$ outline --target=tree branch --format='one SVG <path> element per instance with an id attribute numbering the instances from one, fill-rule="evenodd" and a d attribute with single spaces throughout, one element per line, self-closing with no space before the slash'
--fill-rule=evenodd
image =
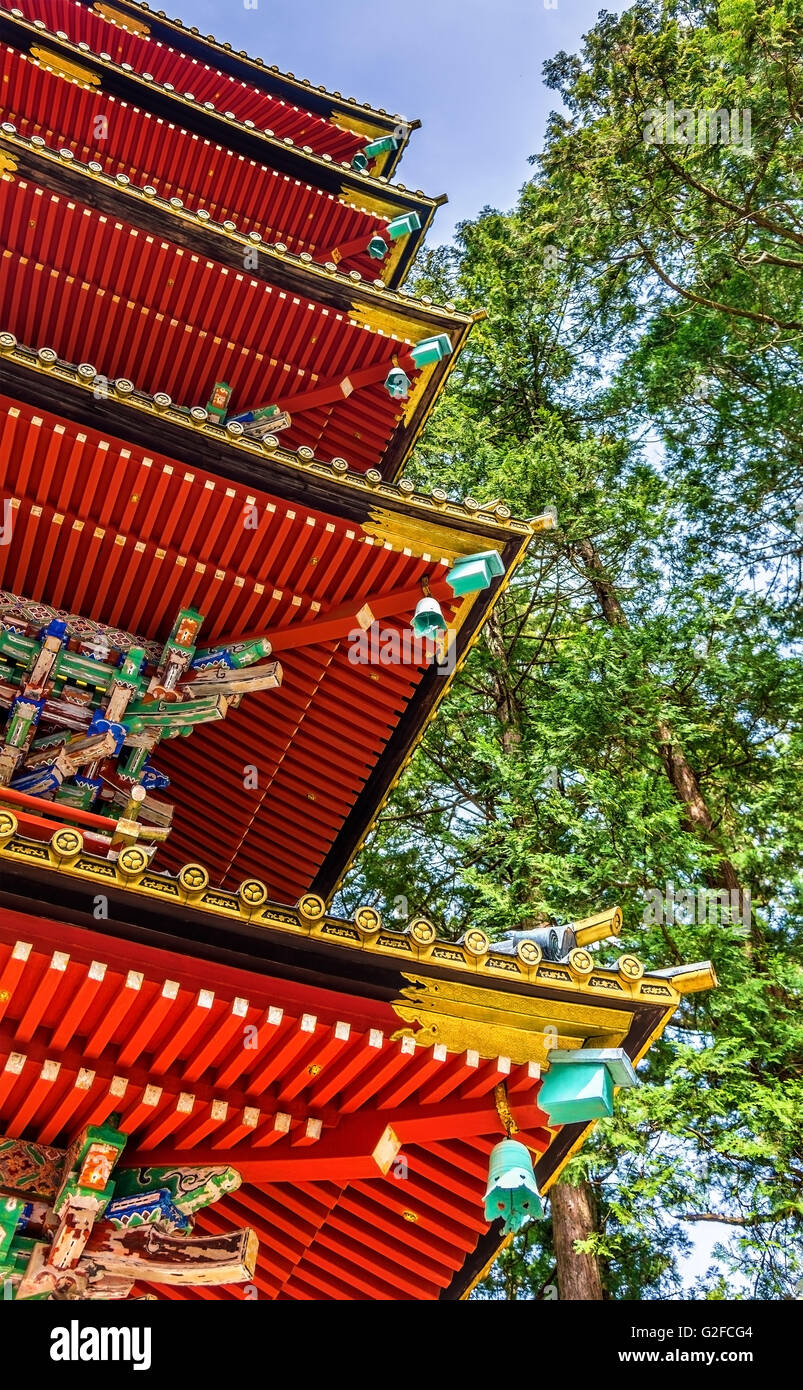
<path id="1" fill-rule="evenodd" d="M 795 1209 L 790 1206 L 785 1212 L 764 1215 L 755 1213 L 747 1217 L 728 1216 L 711 1212 L 683 1214 L 680 1219 L 691 1222 L 710 1222 L 741 1227 L 753 1227 L 764 1224 L 770 1224 L 777 1221 L 780 1217 L 793 1214 Z"/>

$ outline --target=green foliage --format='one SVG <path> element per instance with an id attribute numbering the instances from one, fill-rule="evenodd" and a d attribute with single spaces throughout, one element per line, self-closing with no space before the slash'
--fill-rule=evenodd
<path id="1" fill-rule="evenodd" d="M 457 247 L 422 258 L 419 290 L 486 310 L 417 451 L 413 472 L 424 483 L 489 502 L 502 496 L 518 516 L 558 508 L 559 531 L 539 534 L 396 793 L 346 887 L 345 900 L 425 913 L 455 937 L 471 923 L 491 933 L 571 918 L 619 902 L 626 918 L 622 945 L 653 967 L 712 958 L 720 989 L 689 997 L 640 1070 L 641 1087 L 619 1095 L 615 1118 L 598 1126 L 571 1169 L 594 1184 L 600 1225 L 590 1237 L 609 1298 L 789 1298 L 803 1269 L 803 1059 L 800 847 L 803 677 L 800 655 L 801 439 L 795 420 L 801 374 L 803 227 L 796 176 L 801 150 L 800 11 L 794 0 L 729 0 L 703 5 L 645 0 L 620 17 L 603 13 L 578 58 L 560 54 L 546 68 L 566 110 L 551 119 L 543 154 L 513 213 L 486 211 L 460 229 Z M 645 112 L 670 100 L 679 108 L 751 107 L 752 147 L 646 144 Z M 547 1298 L 554 1265 L 548 1221 L 519 1237 L 500 1258 L 478 1297 Z M 737 883 L 753 895 L 748 934 L 718 912 L 662 921 L 646 909 L 651 896 Z M 712 1216 L 720 1239 L 708 1270 L 690 1282 L 680 1263 Z M 694 783 L 689 795 L 677 770 L 681 758 Z"/>

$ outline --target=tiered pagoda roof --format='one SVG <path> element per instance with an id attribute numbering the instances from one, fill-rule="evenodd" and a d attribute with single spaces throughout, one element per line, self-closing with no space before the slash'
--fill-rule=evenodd
<path id="1" fill-rule="evenodd" d="M 415 123 L 311 86 L 128 0 L 0 0 L 0 834 L 0 1191 L 0 1272 L 21 1296 L 242 1298 L 242 1284 L 276 1299 L 462 1298 L 501 1244 L 501 1226 L 482 1217 L 490 1149 L 514 1128 L 534 1155 L 540 1189 L 552 1183 L 589 1128 L 570 1107 L 563 1123 L 539 1105 L 541 1077 L 578 1052 L 612 1095 L 689 991 L 713 983 L 707 965 L 648 975 L 630 954 L 603 969 L 589 945 L 622 929 L 614 908 L 551 938 L 495 948 L 480 930 L 448 943 L 422 917 L 391 931 L 368 904 L 344 922 L 327 907 L 532 538 L 555 518 L 513 519 L 507 507 L 419 491 L 400 474 L 476 318 L 403 292 L 402 284 L 439 201 L 390 181 Z"/>
<path id="2" fill-rule="evenodd" d="M 632 954 L 605 968 L 587 951 L 576 949 L 562 962 L 540 961 L 530 942 L 513 955 L 500 952 L 475 930 L 461 944 L 438 940 L 430 923 L 418 918 L 403 932 L 387 929 L 372 908 L 359 909 L 352 923 L 330 917 L 310 894 L 292 911 L 267 902 L 265 884 L 248 880 L 235 895 L 212 888 L 199 865 L 188 866 L 175 878 L 149 872 L 128 849 L 115 867 L 87 853 L 64 831 L 48 846 L 31 843 L 0 811 L 0 854 L 6 903 L 38 901 L 39 921 L 8 910 L 0 926 L 0 1047 L 7 1059 L 0 1073 L 0 1128 L 51 1145 L 61 1133 L 119 1114 L 129 1141 L 127 1164 L 233 1164 L 243 1179 L 242 1187 L 197 1218 L 201 1231 L 247 1226 L 259 1235 L 259 1256 L 252 1282 L 261 1297 L 284 1299 L 460 1299 L 467 1294 L 503 1241 L 497 1222 L 488 1229 L 481 1207 L 491 1149 L 501 1133 L 493 1089 L 503 1083 L 520 1135 L 536 1157 L 538 1186 L 546 1190 L 588 1132 L 589 1124 L 552 1125 L 538 1103 L 541 1072 L 551 1047 L 619 1046 L 637 1063 L 671 1018 L 684 993 L 712 984 L 710 967 L 685 967 L 650 976 Z M 158 1287 L 158 1294 L 177 1298 L 242 1297 L 241 1288 Z M 105 942 L 88 928 L 87 891 L 108 898 Z M 47 919 L 55 887 L 70 925 Z M 243 1049 L 241 1035 L 248 1025 L 259 1035 L 259 1048 Z M 621 929 L 612 911 L 609 930 Z"/>
<path id="3" fill-rule="evenodd" d="M 89 0 L 74 5 L 68 0 L 33 0 L 19 9 L 22 16 L 43 21 L 50 32 L 57 31 L 99 53 L 107 51 L 114 60 L 129 61 L 139 70 L 135 57 L 138 52 L 150 55 L 143 70 L 150 70 L 157 63 L 166 64 L 165 75 L 181 70 L 208 84 L 203 96 L 245 118 L 269 111 L 279 134 L 297 138 L 310 135 L 310 117 L 360 140 L 348 157 L 369 141 L 392 135 L 399 141 L 396 149 L 382 152 L 373 172 L 386 179 L 394 172 L 410 135 L 420 123 L 330 91 L 249 55 L 200 32 L 141 3 L 104 4 Z M 149 40 L 148 49 L 130 47 L 132 37 Z M 347 158 L 344 147 L 339 147 L 332 157 Z M 279 130 L 282 120 L 291 124 Z M 265 98 L 271 105 L 261 105 Z"/>
<path id="4" fill-rule="evenodd" d="M 307 888 L 331 893 L 448 681 L 425 665 L 354 667 L 343 638 L 366 603 L 380 622 L 408 624 L 426 578 L 456 630 L 456 656 L 462 658 L 499 586 L 457 603 L 444 579 L 457 555 L 494 547 L 509 571 L 524 551 L 532 528 L 439 495 L 427 500 L 382 482 L 397 476 L 471 327 L 472 317 L 404 295 L 355 267 L 380 223 L 320 187 L 320 168 L 306 169 L 319 182 L 300 205 L 280 168 L 251 163 L 241 202 L 228 179 L 224 204 L 209 201 L 205 179 L 217 173 L 186 154 L 206 148 L 193 129 L 171 123 L 154 139 L 155 108 L 114 111 L 108 104 L 109 57 L 119 59 L 123 78 L 150 84 L 152 39 L 70 0 L 50 15 L 47 55 L 34 42 L 46 21 L 33 1 L 0 13 L 0 35 L 13 39 L 2 55 L 7 67 L 0 158 L 4 166 L 0 292 L 5 345 L 7 475 L 18 536 L 25 529 L 24 566 L 13 547 L 0 560 L 5 588 L 150 640 L 167 637 L 177 609 L 189 605 L 204 615 L 204 637 L 212 642 L 259 635 L 284 652 L 282 689 L 252 697 L 222 726 L 207 726 L 162 759 L 179 807 L 171 842 L 160 853 L 165 865 L 182 863 L 198 840 L 198 778 L 224 789 L 228 813 L 214 837 L 209 867 L 221 881 L 267 871 L 275 896 L 292 902 Z M 221 379 L 231 387 L 231 413 L 269 404 L 287 420 L 280 438 L 259 442 L 205 412 L 203 404 Z M 235 152 L 237 133 L 255 139 L 229 89 L 234 77 L 218 77 L 214 109 L 228 140 L 215 153 L 241 170 L 248 162 Z M 254 226 L 253 209 L 274 209 L 287 240 L 269 243 Z M 53 61 L 71 43 L 83 61 L 99 60 L 92 81 Z M 384 383 L 394 369 L 408 378 L 406 395 L 392 396 Z M 377 189 L 379 179 L 341 166 L 339 175 Z M 245 766 L 256 766 L 260 792 L 242 789 Z M 152 161 L 183 178 L 180 199 Z M 265 198 L 265 179 L 279 179 L 285 197 Z M 253 531 L 241 525 L 244 507 L 264 518 Z M 330 609 L 341 617 L 336 636 L 321 626 Z M 251 94 L 257 105 L 279 100 L 256 86 Z M 101 129 L 92 148 L 72 135 Z M 437 345 L 427 361 L 415 352 L 420 343 Z M 360 227 L 364 251 L 347 253 Z M 292 234 L 296 213 L 305 225 L 303 239 Z M 262 734 L 266 704 L 272 697 L 269 733 Z M 416 229 L 390 245 L 416 243 Z M 318 157 L 293 145 L 294 159 Z"/>
<path id="5" fill-rule="evenodd" d="M 224 723 L 196 730 L 188 741 L 163 745 L 158 763 L 170 777 L 178 811 L 174 832 L 159 861 L 179 865 L 203 843 L 205 860 L 220 883 L 252 874 L 267 874 L 274 897 L 291 902 L 307 889 L 331 893 L 452 677 L 433 665 L 353 664 L 347 640 L 365 606 L 386 631 L 408 626 L 425 576 L 455 629 L 453 671 L 463 660 L 495 595 L 487 591 L 457 601 L 445 578 L 456 556 L 494 548 L 511 569 L 532 539 L 532 526 L 437 496 L 430 497 L 269 444 L 267 448 L 118 383 L 101 403 L 92 398 L 92 375 L 0 339 L 0 421 L 16 543 L 0 550 L 0 588 L 151 640 L 166 638 L 177 610 L 190 606 L 205 615 L 204 635 L 212 644 L 266 635 L 285 673 L 280 689 L 250 696 Z M 226 809 L 213 828 L 200 787 L 221 793 Z M 256 787 L 244 787 L 244 768 L 256 767 Z M 247 506 L 255 506 L 255 530 L 242 525 Z"/>
<path id="6" fill-rule="evenodd" d="M 221 222 L 234 217 L 243 229 L 277 240 L 322 262 L 342 257 L 363 274 L 376 273 L 377 264 L 365 250 L 372 234 L 382 233 L 395 218 L 412 214 L 420 225 L 391 246 L 383 270 L 388 284 L 400 284 L 441 200 L 411 191 L 378 172 L 386 155 L 381 151 L 364 171 L 353 163 L 372 142 L 366 133 L 349 132 L 334 122 L 294 108 L 254 86 L 176 54 L 162 43 L 124 29 L 76 0 L 25 0 L 24 7 L 0 4 L 0 33 L 8 91 L 3 104 L 23 134 L 57 137 L 78 158 L 89 153 L 103 167 L 151 185 L 165 197 L 179 197 Z M 391 154 L 400 155 L 408 128 L 399 120 L 383 138 L 392 145 Z M 66 27 L 57 30 L 52 19 L 57 8 Z M 185 64 L 187 85 L 180 83 Z M 292 125 L 296 135 L 281 133 Z M 60 84 L 47 80 L 57 74 Z"/>
<path id="7" fill-rule="evenodd" d="M 183 406 L 201 405 L 221 374 L 234 388 L 232 413 L 271 401 L 291 412 L 288 442 L 312 448 L 326 462 L 348 450 L 348 463 L 360 472 L 376 466 L 388 478 L 397 476 L 469 332 L 474 317 L 395 293 L 334 266 L 311 264 L 282 246 L 264 247 L 230 227 L 212 223 L 141 189 L 78 163 L 66 151 L 35 144 L 4 122 L 0 134 L 0 158 L 9 174 L 2 213 L 5 249 L 2 264 L 4 321 L 19 340 L 33 346 L 49 345 L 68 361 L 91 361 L 107 379 L 126 375 L 147 392 L 167 391 Z M 419 365 L 412 352 L 418 342 L 445 336 L 451 349 L 440 359 Z M 411 385 L 406 399 L 391 398 L 383 382 L 397 364 L 405 370 Z"/>

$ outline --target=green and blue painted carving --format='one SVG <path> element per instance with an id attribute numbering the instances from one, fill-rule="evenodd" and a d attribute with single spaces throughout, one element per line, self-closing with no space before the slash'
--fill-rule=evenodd
<path id="1" fill-rule="evenodd" d="M 225 1195 L 236 1190 L 241 1184 L 241 1176 L 233 1167 L 220 1165 L 196 1168 L 186 1167 L 149 1167 L 122 1169 L 117 1171 L 115 1197 L 119 1198 L 166 1189 L 169 1193 L 173 1204 L 182 1215 L 188 1216 L 217 1201 Z"/>

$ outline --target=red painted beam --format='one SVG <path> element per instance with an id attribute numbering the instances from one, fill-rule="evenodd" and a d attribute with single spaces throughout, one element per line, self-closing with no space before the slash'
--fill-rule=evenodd
<path id="1" fill-rule="evenodd" d="M 32 1039 L 51 1000 L 59 987 L 64 981 L 69 960 L 69 955 L 61 951 L 55 951 L 41 976 L 32 996 L 18 1025 L 15 1036 L 15 1043 L 27 1043 Z"/>
<path id="2" fill-rule="evenodd" d="M 148 1086 L 161 1092 L 157 1117 L 149 1106 L 144 1116 L 151 1122 L 176 1103 L 180 1092 L 186 1089 L 181 1077 L 174 1071 L 159 1079 L 161 1085 L 153 1087 L 153 1075 L 147 1066 L 122 1067 L 117 1075 L 112 1074 L 117 1063 L 105 1056 L 94 1063 L 93 1084 L 87 1095 L 87 1109 L 106 1106 L 104 1118 L 115 1109 L 121 1109 L 120 1098 L 129 1086 L 131 1096 L 136 1091 L 144 1092 Z M 333 1133 L 339 1116 L 332 1107 L 313 1106 L 302 1099 L 290 1099 L 280 1104 L 272 1090 L 262 1100 L 262 1123 L 274 1122 L 275 1112 L 286 1111 L 292 1121 L 306 1121 L 311 1115 L 321 1121 L 327 1132 Z M 87 1071 L 85 1052 L 79 1042 L 56 1052 L 37 1037 L 25 1046 L 30 1064 L 40 1066 L 47 1060 L 57 1060 L 61 1065 L 62 1082 Z M 243 1091 L 231 1089 L 226 1093 L 231 1112 L 241 1109 L 241 1119 L 226 1129 L 227 1119 L 220 1119 L 222 1134 L 209 1140 L 205 1147 L 210 1148 L 219 1143 L 225 1151 L 225 1134 L 252 1134 L 261 1117 L 259 1111 L 248 1103 L 248 1097 Z M 222 1101 L 220 1088 L 201 1081 L 192 1085 L 199 1117 L 204 1107 Z M 0 1055 L 20 1052 L 14 1037 L 14 1025 L 7 1020 L 0 1024 Z M 186 1135 L 182 1132 L 173 1144 L 183 1155 L 176 1162 L 186 1162 L 189 1154 L 184 1146 Z M 117 1086 L 117 1103 L 110 1101 L 103 1089 L 113 1084 Z M 94 1114 L 79 1117 L 93 1123 L 101 1122 Z M 377 1119 L 377 1135 L 382 1132 L 382 1122 Z M 224 1161 L 214 1157 L 210 1163 Z M 208 1112 L 217 1124 L 217 1117 Z M 238 1141 L 232 1136 L 232 1145 Z"/>
<path id="3" fill-rule="evenodd" d="M 202 988 L 180 1022 L 173 1027 L 158 1052 L 153 1058 L 151 1066 L 154 1073 L 166 1073 L 177 1059 L 212 1017 L 210 1011 L 214 1003 L 214 992 L 208 989 Z"/>
<path id="4" fill-rule="evenodd" d="M 352 1179 L 379 1176 L 382 1162 L 398 1153 L 398 1143 L 386 1137 L 381 1124 L 374 1118 L 355 1117 L 354 1121 L 346 1124 L 305 1148 L 285 1146 L 278 1156 L 257 1154 L 254 1149 L 218 1150 L 203 1145 L 192 1151 L 193 1163 L 198 1165 L 232 1163 L 247 1183 L 337 1180 L 341 1183 Z M 127 1161 L 131 1166 L 169 1165 L 186 1161 L 188 1154 L 167 1144 L 151 1150 L 138 1149 Z"/>
<path id="5" fill-rule="evenodd" d="M 376 1059 L 351 1086 L 341 1094 L 338 1105 L 341 1114 L 354 1113 L 368 1105 L 393 1077 L 400 1072 L 414 1067 L 415 1039 L 409 1036 L 401 1039 L 395 1046 L 391 1044 L 387 1050 Z"/>
<path id="6" fill-rule="evenodd" d="M 422 597 L 423 591 L 420 583 L 417 587 L 398 590 L 382 595 L 370 595 L 365 601 L 376 621 L 389 617 L 401 617 L 414 609 Z M 305 624 L 292 625 L 281 631 L 258 629 L 244 633 L 228 634 L 221 642 L 230 641 L 245 642 L 267 637 L 273 645 L 277 638 L 282 641 L 282 631 L 288 635 L 287 645 L 302 645 L 289 642 L 289 635 L 308 630 L 311 644 L 313 630 L 322 631 L 322 626 L 316 621 Z M 430 595 L 442 603 L 455 604 L 455 595 L 449 584 L 443 580 L 430 582 Z M 348 677 L 349 671 L 338 672 L 344 680 Z M 342 636 L 352 629 L 348 626 L 337 636 Z M 325 639 L 316 637 L 315 642 Z M 280 646 L 273 650 L 282 650 Z M 357 624 L 352 622 L 351 627 Z"/>
<path id="7" fill-rule="evenodd" d="M 110 833 L 115 829 L 116 823 L 114 819 L 26 794 L 9 787 L 1 787 L 0 792 L 0 801 L 25 808 L 40 811 L 46 807 L 51 816 L 68 821 L 74 824 L 100 829 L 106 833 Z"/>
<path id="8" fill-rule="evenodd" d="M 374 1061 L 375 1055 L 382 1047 L 384 1040 L 382 1030 L 373 1028 L 352 1042 L 347 1053 L 339 1061 L 338 1067 L 330 1069 L 317 1078 L 309 1094 L 310 1104 L 316 1108 L 327 1103 L 340 1092 L 369 1065 Z"/>
<path id="9" fill-rule="evenodd" d="M 380 382 L 386 377 L 393 366 L 398 364 L 406 371 L 414 373 L 418 370 L 415 361 L 409 353 L 398 353 L 396 363 L 392 358 L 347 373 L 344 377 L 324 383 L 320 386 L 309 391 L 283 396 L 274 402 L 280 411 L 286 411 L 292 414 L 304 413 L 309 410 L 341 401 L 363 387 Z"/>
<path id="10" fill-rule="evenodd" d="M 492 1061 L 483 1062 L 474 1077 L 467 1080 L 460 1088 L 460 1098 L 466 1100 L 486 1095 L 494 1089 L 495 1085 L 501 1082 L 506 1082 L 511 1068 L 510 1060 L 505 1057 L 498 1057 Z"/>
<path id="11" fill-rule="evenodd" d="M 79 1127 L 73 1120 L 80 1106 L 85 1102 L 94 1082 L 95 1074 L 92 1070 L 85 1070 L 76 1076 L 71 1087 L 57 1103 L 49 1117 L 38 1127 L 37 1142 L 51 1146 L 58 1135 L 67 1131 L 76 1132 Z"/>
<path id="12" fill-rule="evenodd" d="M 237 996 L 232 1002 L 228 1015 L 222 1019 L 208 1037 L 204 1036 L 182 1070 L 185 1081 L 195 1081 L 206 1071 L 229 1043 L 237 1032 L 244 1038 L 244 1030 L 249 1010 L 249 1000 Z"/>
<path id="13" fill-rule="evenodd" d="M 16 1111 L 9 1118 L 4 1127 L 11 1136 L 21 1135 L 29 1123 L 35 1120 L 36 1115 L 48 1108 L 60 1070 L 58 1062 L 49 1060 L 42 1064 L 39 1074 L 29 1087 Z"/>
<path id="14" fill-rule="evenodd" d="M 271 630 L 269 639 L 273 653 L 303 646 L 315 645 L 343 638 L 356 629 L 367 630 L 376 619 L 369 600 L 360 604 L 353 602 L 320 615 L 311 621 L 292 624 L 280 629 Z"/>
<path id="15" fill-rule="evenodd" d="M 495 1135 L 503 1129 L 493 1102 L 450 1102 L 424 1107 L 412 1105 L 397 1110 L 386 1125 L 376 1113 L 344 1118 L 338 1126 L 317 1140 L 311 1140 L 309 1127 L 291 1146 L 285 1146 L 275 1155 L 258 1155 L 254 1150 L 259 1144 L 231 1151 L 202 1145 L 191 1151 L 194 1164 L 232 1163 L 247 1182 L 301 1182 L 331 1180 L 341 1182 L 377 1176 L 388 1169 L 404 1143 L 420 1146 L 434 1140 L 452 1140 L 460 1136 Z M 188 1153 L 169 1145 L 141 1146 L 127 1161 L 133 1165 L 181 1163 Z M 516 1107 L 515 1120 L 523 1128 L 537 1128 L 545 1115 L 536 1105 Z"/>
<path id="16" fill-rule="evenodd" d="M 454 1057 L 443 1067 L 434 1080 L 420 1090 L 417 1098 L 419 1103 L 428 1106 L 445 1103 L 447 1098 L 457 1091 L 466 1079 L 475 1076 L 480 1064 L 479 1054 L 474 1050 L 468 1049 L 464 1053 Z M 487 1102 L 481 1106 L 482 1112 L 488 1112 Z"/>
<path id="17" fill-rule="evenodd" d="M 2 1018 L 12 1001 L 15 990 L 25 970 L 32 948 L 32 943 L 21 940 L 17 940 L 13 945 L 8 959 L 0 975 L 0 1020 Z"/>
<path id="18" fill-rule="evenodd" d="M 122 1046 L 117 1059 L 117 1065 L 127 1067 L 137 1062 L 160 1027 L 163 1021 L 173 1008 L 181 987 L 178 982 L 173 980 L 165 980 L 158 996 L 144 1012 L 139 1022 Z"/>
<path id="19" fill-rule="evenodd" d="M 329 1035 L 325 1042 L 315 1050 L 313 1061 L 305 1057 L 289 1071 L 285 1073 L 280 1083 L 279 1096 L 280 1103 L 296 1096 L 307 1087 L 311 1086 L 315 1078 L 338 1057 L 350 1037 L 350 1023 L 343 1021 L 338 1021 L 331 1027 Z"/>
<path id="20" fill-rule="evenodd" d="M 62 823 L 40 815 L 29 814 L 19 809 L 15 814 L 20 831 L 32 839 L 44 842 L 49 841 L 55 831 L 63 829 Z M 111 843 L 112 835 L 103 835 L 91 830 L 86 830 L 84 834 L 84 848 L 105 858 Z M 110 832 L 114 832 L 117 822 L 107 819 L 106 825 Z M 49 807 L 55 803 L 40 801 L 38 805 Z"/>
<path id="21" fill-rule="evenodd" d="M 243 1107 L 235 1123 L 216 1135 L 213 1141 L 213 1147 L 229 1147 L 241 1142 L 245 1137 L 253 1134 L 259 1122 L 260 1112 L 256 1107 Z"/>
<path id="22" fill-rule="evenodd" d="M 70 1043 L 80 1024 L 86 1017 L 98 991 L 103 983 L 108 968 L 106 963 L 93 960 L 89 966 L 85 975 L 71 1002 L 64 1011 L 50 1041 L 50 1048 L 56 1052 Z"/>

